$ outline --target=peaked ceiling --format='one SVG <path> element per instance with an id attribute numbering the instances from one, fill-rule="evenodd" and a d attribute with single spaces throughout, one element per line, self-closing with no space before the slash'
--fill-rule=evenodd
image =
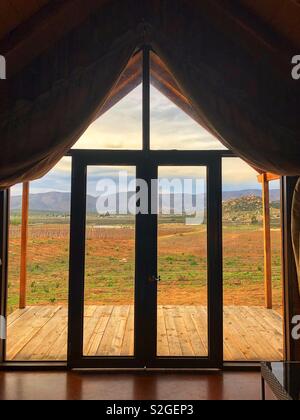
<path id="1" fill-rule="evenodd" d="M 68 32 L 83 22 L 93 11 L 98 10 L 105 4 L 113 0 L 1 0 L 0 5 L 0 53 L 6 56 L 9 72 L 12 77 L 44 51 L 48 49 Z M 300 0 L 262 0 L 258 1 L 248 0 L 211 0 L 207 1 L 203 0 L 205 11 L 210 18 L 215 20 L 224 33 L 231 32 L 231 27 L 236 25 L 234 35 L 238 35 L 236 28 L 243 31 L 244 41 L 255 49 L 257 44 L 264 45 L 280 54 L 297 53 L 300 46 Z M 203 125 L 203 121 L 199 120 L 188 99 L 182 92 L 176 81 L 166 66 L 157 56 L 153 55 L 152 60 L 152 84 L 173 102 L 195 120 Z M 102 113 L 106 111 L 119 101 L 134 88 L 141 83 L 142 78 L 141 67 L 141 57 L 138 53 L 131 60 L 115 88 L 107 101 Z M 157 4 L 161 0 L 149 0 L 149 4 Z M 189 0 L 194 7 L 198 7 L 197 1 Z M 229 15 L 229 20 L 219 18 Z"/>
<path id="2" fill-rule="evenodd" d="M 94 11 L 112 0 L 1 0 L 0 5 L 0 48 L 1 54 L 6 55 L 11 74 L 16 73 L 42 52 L 48 48 L 70 30 L 79 24 Z M 250 25 L 260 28 L 261 35 L 260 42 L 266 37 L 275 34 L 276 46 L 282 50 L 286 49 L 291 51 L 300 45 L 300 0 L 261 0 L 257 1 L 249 0 L 211 0 L 206 3 L 207 14 L 214 16 L 219 26 L 223 26 L 223 30 L 228 32 L 232 29 L 224 21 L 217 18 L 217 10 L 222 10 L 222 13 L 227 13 L 234 17 L 234 22 L 244 29 L 248 28 L 249 37 L 255 39 L 255 34 Z M 198 3 L 190 0 L 195 8 Z M 153 0 L 154 6 L 160 0 Z"/>
<path id="3" fill-rule="evenodd" d="M 32 16 L 49 3 L 49 0 L 1 0 L 0 5 L 0 39 L 7 35 L 29 19 Z"/>
<path id="4" fill-rule="evenodd" d="M 284 36 L 292 42 L 299 45 L 300 37 L 299 12 L 300 14 L 300 0 L 261 0 L 257 1 L 249 0 L 223 0 L 224 5 L 234 7 L 239 4 L 259 18 L 279 33 Z M 104 3 L 103 0 L 87 0 L 83 1 L 73 0 L 64 0 L 66 1 L 56 0 L 1 0 L 0 5 L 0 39 L 2 39 L 13 31 L 19 27 L 44 8 L 49 17 L 56 8 L 73 7 L 76 9 L 78 3 L 82 3 L 89 10 L 89 3 L 96 7 Z M 74 14 L 70 15 L 74 19 Z M 211 3 L 215 2 L 212 0 Z"/>

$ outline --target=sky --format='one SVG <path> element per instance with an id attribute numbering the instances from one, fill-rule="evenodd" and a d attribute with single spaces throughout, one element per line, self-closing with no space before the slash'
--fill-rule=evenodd
<path id="1" fill-rule="evenodd" d="M 151 147 L 155 150 L 215 150 L 226 149 L 223 145 L 209 133 L 153 87 L 151 87 Z M 128 149 L 137 150 L 142 148 L 142 89 L 140 85 L 126 97 L 89 127 L 73 148 L 78 149 Z M 257 173 L 248 165 L 238 158 L 225 158 L 223 162 L 223 190 L 228 191 L 250 189 L 259 189 L 260 185 L 257 181 Z M 31 194 L 53 191 L 66 192 L 70 191 L 71 158 L 64 158 L 52 171 L 43 178 L 31 183 Z M 116 175 L 115 169 L 107 168 L 95 168 L 89 170 L 89 184 L 88 189 L 90 194 L 95 195 L 95 186 L 100 176 L 107 177 Z M 160 175 L 164 177 L 179 177 L 183 176 L 193 178 L 195 173 L 195 168 L 185 168 L 181 169 L 171 168 L 161 168 Z M 19 195 L 22 189 L 21 184 L 12 188 L 12 195 Z M 279 188 L 279 183 L 274 182 L 269 186 L 274 189 Z M 130 177 L 134 174 L 132 169 L 128 168 Z"/>

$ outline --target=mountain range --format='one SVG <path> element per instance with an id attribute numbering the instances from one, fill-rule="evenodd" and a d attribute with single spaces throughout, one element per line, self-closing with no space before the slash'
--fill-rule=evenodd
<path id="1" fill-rule="evenodd" d="M 71 194 L 62 192 L 48 192 L 46 193 L 30 194 L 30 211 L 41 212 L 70 213 Z M 262 197 L 262 193 L 260 190 L 250 189 L 252 190 L 228 191 L 223 192 L 223 201 L 235 200 L 244 197 Z M 91 195 L 87 195 L 87 209 L 88 213 L 96 213 L 96 206 L 97 198 Z M 21 210 L 22 204 L 22 196 L 11 196 L 11 210 L 16 211 Z M 276 202 L 280 201 L 280 190 L 270 190 L 270 202 Z M 190 194 L 188 198 L 194 203 L 195 201 L 195 197 Z M 171 198 L 171 207 L 173 202 L 174 204 L 175 195 Z M 120 201 L 121 195 L 118 195 L 117 200 L 117 204 Z M 129 193 L 129 195 L 133 193 Z"/>

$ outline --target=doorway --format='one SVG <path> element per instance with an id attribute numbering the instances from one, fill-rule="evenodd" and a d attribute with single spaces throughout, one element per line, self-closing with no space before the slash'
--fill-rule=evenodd
<path id="1" fill-rule="evenodd" d="M 73 166 L 72 191 L 71 250 L 70 261 L 69 365 L 73 368 L 221 368 L 223 363 L 222 316 L 222 268 L 221 189 L 221 154 L 197 152 L 163 152 L 149 151 L 123 152 L 85 152 L 74 150 L 72 154 Z M 93 183 L 97 190 L 105 194 L 105 200 L 100 193 L 96 204 L 99 218 L 106 216 L 99 224 L 98 229 L 102 250 L 97 259 L 88 243 L 92 223 L 89 219 L 89 191 Z M 89 305 L 90 287 L 88 273 L 90 269 L 99 270 L 99 281 L 94 291 L 99 297 L 96 305 Z M 184 299 L 172 300 L 171 293 L 178 297 L 187 282 L 195 288 L 194 304 L 185 305 Z M 117 253 L 104 241 L 106 229 L 113 229 L 118 240 Z M 110 281 L 117 290 L 116 298 L 109 301 L 104 284 Z M 168 240 L 168 231 L 176 229 L 176 241 Z M 198 228 L 196 236 L 190 234 L 189 225 Z M 117 304 L 122 295 L 127 297 L 126 304 Z M 184 254 L 176 251 L 179 242 L 185 250 Z M 115 180 L 118 188 L 110 190 L 106 186 L 112 186 Z M 111 252 L 106 263 L 103 259 L 106 252 Z M 123 288 L 116 280 L 122 276 Z M 187 272 L 187 266 L 196 268 Z"/>
<path id="2" fill-rule="evenodd" d="M 232 258 L 227 262 L 228 250 L 222 241 L 222 198 L 227 211 L 226 218 L 238 222 L 242 216 L 231 210 L 239 207 L 239 203 L 226 203 L 226 195 L 222 194 L 222 166 L 235 155 L 201 133 L 202 143 L 198 138 L 198 123 L 186 120 L 191 113 L 178 114 L 175 106 L 165 101 L 169 94 L 158 84 L 158 78 L 151 80 L 150 50 L 146 47 L 142 50 L 143 62 L 142 81 L 130 100 L 119 106 L 119 113 L 107 119 L 100 131 L 91 129 L 79 142 L 79 147 L 94 147 L 90 150 L 74 149 L 67 154 L 72 160 L 72 204 L 70 282 L 69 299 L 69 318 L 66 306 L 63 320 L 56 318 L 42 325 L 41 333 L 26 342 L 26 360 L 31 360 L 37 342 L 48 360 L 48 349 L 44 337 L 48 337 L 49 327 L 56 333 L 63 330 L 63 340 L 49 340 L 63 345 L 63 361 L 68 360 L 69 367 L 114 368 L 220 368 L 226 356 L 226 346 L 223 358 L 223 341 L 227 344 L 231 362 L 240 361 L 231 350 L 242 341 L 248 349 L 248 339 L 241 334 L 235 313 L 228 318 L 225 313 L 223 327 L 222 264 L 222 244 L 224 249 L 225 277 L 227 264 L 233 264 Z M 25 318 L 14 324 L 10 336 L 16 338 L 16 329 L 23 335 Z M 135 130 L 128 130 L 125 126 L 133 112 Z M 259 216 L 259 197 L 251 197 L 250 204 L 255 203 L 255 211 Z M 115 136 L 109 137 L 111 126 L 123 126 Z M 233 332 L 228 343 L 226 327 L 228 323 Z M 166 98 L 153 90 L 153 86 L 161 87 Z M 49 310 L 57 311 L 57 303 L 52 301 Z M 256 360 L 266 359 L 265 352 L 260 352 Z M 236 193 L 244 193 L 235 189 L 228 198 L 236 198 Z M 53 277 L 54 285 L 58 284 L 60 273 Z M 248 241 L 248 225 L 242 226 Z M 236 179 L 236 167 L 232 164 L 231 171 Z M 252 206 L 246 217 L 252 221 Z M 255 361 L 246 354 L 245 361 Z M 43 268 L 49 268 L 48 258 Z M 241 254 L 238 245 L 234 252 Z M 230 285 L 234 279 L 230 271 Z M 152 57 L 152 66 L 158 58 Z M 242 325 L 248 319 L 241 318 Z M 34 279 L 29 284 L 35 286 Z"/>

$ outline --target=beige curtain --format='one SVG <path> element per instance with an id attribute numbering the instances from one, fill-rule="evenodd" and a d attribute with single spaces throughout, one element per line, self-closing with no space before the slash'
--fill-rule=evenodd
<path id="1" fill-rule="evenodd" d="M 171 5 L 168 1 L 160 2 L 162 9 L 160 14 L 151 15 L 152 27 L 151 31 L 152 41 L 157 52 L 170 68 L 182 90 L 191 101 L 200 121 L 228 147 L 259 170 L 276 173 L 280 175 L 300 176 L 300 83 L 295 82 L 291 76 L 291 55 L 279 51 L 277 34 L 266 39 L 261 33 L 254 33 L 257 29 L 233 13 L 234 9 L 226 7 L 226 3 L 204 0 L 200 2 L 174 0 Z M 293 239 L 296 256 L 296 261 L 300 278 L 299 244 L 300 226 L 300 180 L 295 193 L 293 208 Z M 296 298 L 300 303 L 300 292 Z M 300 291 L 300 281 L 297 289 Z"/>
<path id="2" fill-rule="evenodd" d="M 0 185 L 2 189 L 23 181 L 39 178 L 49 171 L 73 145 L 80 137 L 99 113 L 127 63 L 134 52 L 142 34 L 129 10 L 119 7 L 119 2 L 114 1 L 96 15 L 91 16 L 85 23 L 71 32 L 51 49 L 38 58 L 13 79 L 5 82 L 5 95 L 0 107 L 0 130 L 1 142 L 0 165 Z"/>
<path id="3" fill-rule="evenodd" d="M 156 50 L 175 76 L 182 89 L 191 100 L 194 108 L 206 124 L 222 140 L 223 144 L 230 148 L 261 170 L 291 176 L 300 175 L 300 126 L 299 122 L 300 86 L 291 76 L 291 56 L 278 56 L 271 47 L 263 49 L 264 39 L 258 46 L 256 40 L 246 46 L 242 42 L 249 32 L 241 27 L 237 30 L 235 16 L 227 16 L 220 6 L 212 7 L 217 2 L 204 0 L 200 2 L 175 0 L 171 2 L 164 2 L 164 13 L 152 17 L 152 37 Z"/>

